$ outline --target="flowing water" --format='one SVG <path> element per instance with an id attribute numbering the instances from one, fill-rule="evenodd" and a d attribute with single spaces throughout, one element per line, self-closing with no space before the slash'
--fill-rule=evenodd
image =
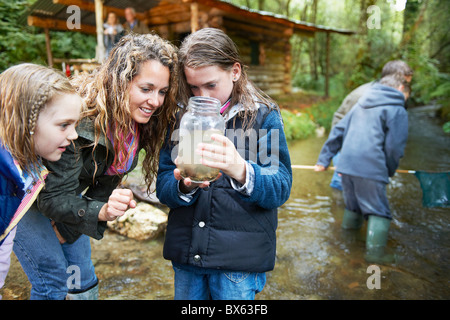
<path id="1" fill-rule="evenodd" d="M 342 195 L 328 186 L 333 172 L 315 172 L 308 170 L 294 169 L 291 198 L 279 209 L 279 224 L 277 232 L 277 260 L 275 269 L 267 274 L 267 282 L 263 291 L 257 295 L 257 299 L 279 300 L 318 299 L 450 299 L 450 208 L 424 208 L 421 201 L 422 193 L 418 180 L 411 174 L 396 174 L 388 187 L 388 196 L 393 217 L 388 240 L 388 251 L 396 256 L 396 263 L 387 265 L 374 265 L 364 260 L 365 242 L 365 226 L 358 232 L 344 232 L 340 227 L 344 209 Z M 173 299 L 173 273 L 170 262 L 162 258 L 163 235 L 152 241 L 138 241 L 126 238 L 107 231 L 102 241 L 92 240 L 93 259 L 100 282 L 100 299 Z M 404 169 L 443 171 L 450 171 L 450 136 L 444 135 L 436 119 L 414 109 L 410 114 L 409 140 L 399 168 Z M 4 299 L 28 299 L 30 286 L 17 261 L 13 255 L 11 269 L 2 292 Z M 292 164 L 314 164 L 326 137 L 303 140 L 290 144 Z"/>

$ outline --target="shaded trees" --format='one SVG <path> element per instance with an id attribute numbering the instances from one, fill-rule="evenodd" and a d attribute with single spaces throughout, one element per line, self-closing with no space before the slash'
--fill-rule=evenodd
<path id="1" fill-rule="evenodd" d="M 34 0 L 0 0 L 0 72 L 13 65 L 23 62 L 31 62 L 39 64 L 46 65 L 47 61 L 45 43 L 45 36 L 41 29 L 27 26 L 24 15 L 31 4 L 35 2 Z M 96 41 L 95 37 L 79 33 L 51 31 L 52 44 L 52 51 L 55 57 L 64 58 L 92 58 L 95 54 Z"/>
<path id="2" fill-rule="evenodd" d="M 285 15 L 290 18 L 338 28 L 350 29 L 358 32 L 356 36 L 346 37 L 332 34 L 330 56 L 331 94 L 335 96 L 343 96 L 358 85 L 377 78 L 383 65 L 388 61 L 394 59 L 404 59 L 415 69 L 415 75 L 413 85 L 413 103 L 428 103 L 434 99 L 441 103 L 448 101 L 450 62 L 450 34 L 448 24 L 450 20 L 450 1 L 408 0 L 405 8 L 401 8 L 402 0 L 346 0 L 342 1 L 320 0 L 273 0 L 269 1 L 245 0 L 232 0 L 233 3 L 261 9 Z M 293 85 L 323 92 L 325 67 L 326 34 L 317 33 L 314 38 L 292 36 L 293 59 L 292 63 Z"/>

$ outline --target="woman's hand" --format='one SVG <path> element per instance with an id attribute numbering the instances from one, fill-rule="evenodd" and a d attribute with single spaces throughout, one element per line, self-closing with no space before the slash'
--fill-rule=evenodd
<path id="1" fill-rule="evenodd" d="M 51 221 L 51 224 L 56 235 L 60 243 L 60 244 L 64 244 L 66 241 L 62 236 L 58 230 L 56 225 L 55 221 Z"/>
<path id="2" fill-rule="evenodd" d="M 226 174 L 240 183 L 244 185 L 246 178 L 246 162 L 239 154 L 231 140 L 224 136 L 218 134 L 214 134 L 210 136 L 216 143 L 200 143 L 197 148 L 196 152 L 202 156 L 202 164 L 210 167 L 219 169 Z"/>
<path id="3" fill-rule="evenodd" d="M 101 221 L 112 221 L 121 216 L 130 208 L 135 208 L 137 204 L 134 198 L 132 191 L 128 189 L 115 189 L 110 196 L 107 203 L 103 206 L 99 213 L 98 220 Z"/>

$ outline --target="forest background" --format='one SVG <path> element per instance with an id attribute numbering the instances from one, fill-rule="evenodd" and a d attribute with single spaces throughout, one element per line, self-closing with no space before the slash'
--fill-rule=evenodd
<path id="1" fill-rule="evenodd" d="M 291 40 L 292 44 L 292 85 L 295 89 L 293 95 L 274 97 L 283 109 L 288 139 L 304 138 L 314 133 L 317 125 L 329 130 L 333 114 L 345 96 L 356 87 L 379 77 L 382 67 L 388 60 L 401 59 L 407 62 L 414 70 L 411 99 L 407 102 L 410 107 L 429 104 L 442 104 L 439 114 L 443 121 L 443 130 L 450 133 L 450 0 L 338 0 L 230 0 L 233 4 L 263 11 L 268 11 L 294 19 L 330 27 L 353 30 L 357 34 L 350 36 L 332 34 L 330 49 L 330 97 L 323 97 L 325 81 L 326 41 L 324 33 L 317 33 L 313 39 L 294 35 Z M 31 62 L 46 65 L 45 35 L 40 29 L 27 26 L 22 17 L 36 0 L 0 0 L 0 72 L 13 65 L 23 62 Z M 54 58 L 84 58 L 89 59 L 95 57 L 96 38 L 82 33 L 51 31 L 51 46 Z"/>

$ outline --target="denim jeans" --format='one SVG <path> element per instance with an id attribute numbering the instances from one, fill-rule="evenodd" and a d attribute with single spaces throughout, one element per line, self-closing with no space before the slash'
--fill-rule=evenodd
<path id="1" fill-rule="evenodd" d="M 202 272 L 200 267 L 195 271 L 189 271 L 178 267 L 174 265 L 173 268 L 175 272 L 175 300 L 254 300 L 256 294 L 263 290 L 266 280 L 265 273 L 231 272 L 206 271 Z"/>
<path id="2" fill-rule="evenodd" d="M 339 190 L 342 191 L 342 183 L 341 178 L 338 173 L 336 169 L 334 171 L 330 185 L 331 187 Z M 338 152 L 333 158 L 333 165 L 337 168 L 338 161 L 340 154 L 340 152 Z"/>
<path id="3" fill-rule="evenodd" d="M 32 286 L 30 297 L 33 300 L 64 300 L 68 292 L 81 292 L 95 286 L 98 281 L 95 273 L 93 264 L 91 260 L 91 251 L 90 238 L 85 235 L 81 236 L 78 240 L 71 244 L 61 244 L 56 236 L 49 219 L 42 215 L 33 205 L 18 224 L 13 250 L 26 274 Z"/>
<path id="4" fill-rule="evenodd" d="M 9 233 L 6 237 L 3 242 L 0 246 L 0 290 L 3 286 L 10 267 L 10 257 L 12 250 L 13 244 L 13 240 L 15 236 L 17 227 L 14 227 Z M 1 294 L 0 296 L 0 301 L 1 299 Z"/>

